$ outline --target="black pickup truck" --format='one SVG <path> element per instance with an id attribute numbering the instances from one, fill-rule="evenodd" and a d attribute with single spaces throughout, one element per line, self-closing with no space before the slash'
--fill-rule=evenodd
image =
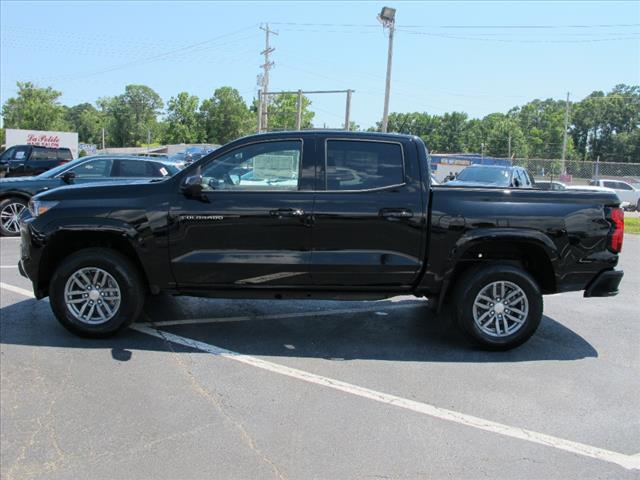
<path id="1" fill-rule="evenodd" d="M 21 221 L 22 253 L 20 272 L 31 279 L 36 297 L 50 296 L 51 307 L 63 326 L 78 334 L 93 337 L 110 335 L 138 318 L 147 293 L 236 298 L 380 299 L 403 294 L 429 298 L 436 309 L 449 304 L 465 336 L 488 349 L 509 349 L 531 337 L 542 317 L 543 294 L 583 290 L 586 297 L 616 295 L 623 273 L 615 269 L 623 239 L 623 214 L 616 194 L 472 187 L 431 186 L 427 149 L 419 137 L 337 131 L 306 131 L 263 134 L 239 139 L 211 153 L 171 178 L 124 185 L 69 186 L 34 196 Z"/>
<path id="2" fill-rule="evenodd" d="M 17 145 L 9 148 L 0 155 L 0 177 L 34 176 L 38 175 L 59 165 L 62 165 L 73 160 L 72 154 L 70 148 L 57 148 L 29 145 Z"/>

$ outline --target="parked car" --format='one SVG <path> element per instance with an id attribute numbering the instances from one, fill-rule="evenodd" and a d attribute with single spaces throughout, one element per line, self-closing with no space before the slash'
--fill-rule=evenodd
<path id="1" fill-rule="evenodd" d="M 558 181 L 536 180 L 535 183 L 535 188 L 543 190 L 550 190 L 561 191 L 567 189 L 567 185 L 563 183 Z"/>
<path id="2" fill-rule="evenodd" d="M 53 148 L 29 145 L 17 145 L 9 148 L 0 155 L 0 177 L 30 176 L 37 175 L 74 159 L 69 148 Z"/>
<path id="3" fill-rule="evenodd" d="M 31 197 L 40 192 L 67 185 L 75 184 L 144 178 L 163 178 L 176 174 L 179 170 L 173 163 L 151 158 L 135 157 L 94 156 L 96 157 L 84 157 L 62 165 L 34 177 L 20 177 L 0 179 L 0 233 L 4 236 L 19 236 L 19 217 Z"/>
<path id="4" fill-rule="evenodd" d="M 195 147 L 189 147 L 185 149 L 184 156 L 184 160 L 186 164 L 189 164 L 195 162 L 200 159 L 212 152 L 215 148 L 207 147 L 193 146 Z"/>
<path id="5" fill-rule="evenodd" d="M 503 166 L 485 165 L 470 165 L 461 171 L 455 180 L 448 181 L 443 185 L 450 186 L 482 186 L 508 188 L 532 188 L 533 182 L 527 171 L 523 167 L 511 166 L 507 167 Z"/>
<path id="6" fill-rule="evenodd" d="M 618 195 L 623 202 L 628 202 L 629 208 L 640 211 L 640 184 L 636 184 L 620 180 L 602 179 L 589 181 L 589 184 L 593 186 L 597 186 L 609 188 L 615 190 Z"/>
<path id="7" fill-rule="evenodd" d="M 617 195 L 616 191 L 610 188 L 600 186 L 586 185 L 567 185 L 567 190 L 587 192 L 604 192 Z M 620 207 L 626 210 L 629 208 L 629 202 L 624 201 L 620 201 Z"/>
<path id="8" fill-rule="evenodd" d="M 600 192 L 542 192 L 534 189 L 456 188 L 431 187 L 426 147 L 418 136 L 337 131 L 304 131 L 261 134 L 236 140 L 165 181 L 112 185 L 78 185 L 37 194 L 22 217 L 20 272 L 31 280 L 36 298 L 50 297 L 51 308 L 63 326 L 79 335 L 98 337 L 114 334 L 139 317 L 147 292 L 230 298 L 377 299 L 410 294 L 431 299 L 436 310 L 450 303 L 461 330 L 469 339 L 488 349 L 508 349 L 525 342 L 534 332 L 542 319 L 542 294 L 584 290 L 584 297 L 616 296 L 623 273 L 615 269 L 623 239 L 623 215 L 617 195 Z"/>

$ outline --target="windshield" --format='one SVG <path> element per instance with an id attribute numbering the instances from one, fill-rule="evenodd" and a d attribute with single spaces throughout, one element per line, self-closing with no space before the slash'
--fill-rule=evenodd
<path id="1" fill-rule="evenodd" d="M 464 169 L 458 176 L 457 180 L 461 181 L 493 184 L 503 186 L 509 186 L 509 169 L 472 167 Z"/>

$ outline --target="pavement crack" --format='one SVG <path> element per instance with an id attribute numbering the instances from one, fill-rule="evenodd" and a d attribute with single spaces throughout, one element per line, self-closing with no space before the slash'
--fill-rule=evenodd
<path id="1" fill-rule="evenodd" d="M 27 441 L 22 447 L 18 456 L 7 472 L 7 479 L 9 480 L 26 478 L 35 476 L 45 473 L 50 473 L 62 467 L 68 460 L 68 456 L 62 449 L 59 444 L 55 423 L 56 419 L 53 412 L 59 398 L 67 391 L 66 386 L 72 377 L 73 355 L 67 365 L 66 371 L 58 394 L 51 399 L 45 413 L 35 418 L 36 428 Z M 55 459 L 43 463 L 39 465 L 25 465 L 29 451 L 35 447 L 39 438 L 46 433 L 47 436 L 43 441 L 48 443 L 52 450 L 56 455 Z M 37 366 L 36 352 L 34 349 L 33 360 L 33 370 L 38 373 L 36 378 L 42 385 L 45 378 L 39 374 L 40 370 Z M 45 386 L 41 385 L 40 390 L 46 391 Z"/>
<path id="2" fill-rule="evenodd" d="M 205 388 L 197 379 L 178 353 L 174 349 L 171 342 L 164 336 L 162 331 L 157 329 L 154 324 L 154 328 L 161 334 L 163 339 L 177 364 L 181 367 L 186 374 L 190 382 L 192 390 L 204 398 L 211 404 L 212 404 L 221 415 L 236 428 L 247 447 L 263 462 L 271 468 L 275 477 L 281 480 L 287 480 L 286 476 L 274 461 L 269 458 L 259 447 L 257 443 L 245 427 L 243 423 L 230 414 L 224 406 L 216 394 Z"/>

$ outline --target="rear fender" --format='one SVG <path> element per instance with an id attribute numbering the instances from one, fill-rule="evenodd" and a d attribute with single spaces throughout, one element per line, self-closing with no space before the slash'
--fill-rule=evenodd
<path id="1" fill-rule="evenodd" d="M 512 243 L 520 248 L 530 245 L 543 250 L 549 259 L 553 268 L 559 257 L 557 247 L 548 235 L 537 230 L 506 228 L 491 228 L 489 229 L 479 229 L 467 231 L 460 237 L 451 250 L 449 257 L 445 264 L 441 290 L 439 292 L 437 308 L 440 311 L 450 288 L 456 278 L 457 269 L 463 261 L 472 260 L 479 262 L 491 260 L 487 258 L 480 252 L 470 256 L 470 252 L 480 250 L 484 245 L 488 247 L 492 244 L 507 242 Z"/>

